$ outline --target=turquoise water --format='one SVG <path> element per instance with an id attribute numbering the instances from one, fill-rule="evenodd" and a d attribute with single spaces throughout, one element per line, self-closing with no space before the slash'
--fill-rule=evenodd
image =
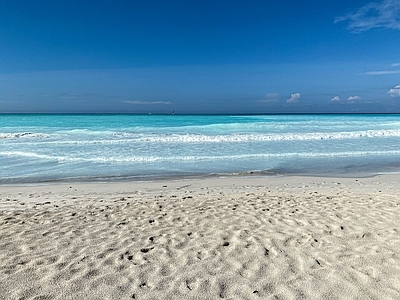
<path id="1" fill-rule="evenodd" d="M 0 116 L 0 184 L 17 183 L 34 183 L 46 181 L 71 180 L 85 181 L 100 180 L 151 179 L 156 178 L 258 172 L 272 174 L 350 174 L 360 173 L 369 174 L 400 171 L 400 115 L 299 115 L 207 116 L 165 115 L 109 115 L 5 114 Z"/>

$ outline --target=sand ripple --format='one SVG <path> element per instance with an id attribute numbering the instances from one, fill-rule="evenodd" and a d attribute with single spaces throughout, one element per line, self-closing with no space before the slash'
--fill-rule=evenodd
<path id="1" fill-rule="evenodd" d="M 283 179 L 272 187 L 265 178 L 262 185 L 250 185 L 239 182 L 208 187 L 206 183 L 199 181 L 185 187 L 174 186 L 166 188 L 160 182 L 158 187 L 136 189 L 139 185 L 115 192 L 111 184 L 109 193 L 85 190 L 72 192 L 56 192 L 48 194 L 52 187 L 43 187 L 30 194 L 7 192 L 1 193 L 0 232 L 0 290 L 2 299 L 274 299 L 400 299 L 400 197 L 388 187 L 379 192 L 369 180 L 368 185 L 354 187 L 354 179 L 338 185 L 332 180 L 308 180 L 305 186 L 300 180 L 285 186 Z"/>

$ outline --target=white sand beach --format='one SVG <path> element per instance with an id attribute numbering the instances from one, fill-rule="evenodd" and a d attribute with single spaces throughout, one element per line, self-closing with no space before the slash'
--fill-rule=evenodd
<path id="1" fill-rule="evenodd" d="M 400 299 L 400 175 L 381 175 L 369 178 L 286 177 L 235 177 L 146 182 L 78 183 L 31 186 L 0 186 L 0 299 L 305 299 Z"/>

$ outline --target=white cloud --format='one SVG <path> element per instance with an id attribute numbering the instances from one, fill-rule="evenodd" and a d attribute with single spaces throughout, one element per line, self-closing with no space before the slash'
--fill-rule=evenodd
<path id="1" fill-rule="evenodd" d="M 127 100 L 123 102 L 127 104 L 140 105 L 171 105 L 172 103 L 173 102 L 167 101 L 145 101 L 131 100 Z"/>
<path id="2" fill-rule="evenodd" d="M 277 93 L 269 93 L 265 95 L 264 99 L 260 100 L 259 101 L 259 102 L 266 103 L 273 102 L 277 102 L 279 99 L 279 94 Z"/>
<path id="3" fill-rule="evenodd" d="M 370 71 L 363 73 L 366 75 L 385 75 L 400 74 L 400 70 L 399 69 L 395 70 L 391 69 L 393 70 L 388 70 L 374 71 Z M 400 63 L 392 63 L 390 66 L 395 68 L 400 67 Z"/>
<path id="4" fill-rule="evenodd" d="M 400 70 L 387 70 L 385 71 L 373 71 L 363 73 L 366 75 L 384 75 L 399 74 L 400 72 Z"/>
<path id="5" fill-rule="evenodd" d="M 400 97 L 400 85 L 398 85 L 388 91 L 387 93 L 391 95 L 393 97 Z"/>
<path id="6" fill-rule="evenodd" d="M 363 6 L 353 13 L 349 14 L 345 16 L 335 18 L 334 23 L 345 21 L 349 21 L 348 29 L 354 32 L 360 32 L 375 28 L 386 28 L 400 30 L 400 0 L 384 0 L 380 2 L 372 2 L 367 4 Z"/>
<path id="7" fill-rule="evenodd" d="M 340 101 L 340 100 L 339 96 L 336 96 L 332 98 L 331 101 L 334 102 Z"/>
<path id="8" fill-rule="evenodd" d="M 294 103 L 298 102 L 298 100 L 301 96 L 301 94 L 299 93 L 294 93 L 293 95 L 292 93 L 290 98 L 285 101 L 288 103 Z"/>
<path id="9" fill-rule="evenodd" d="M 350 98 L 349 96 L 347 100 L 349 101 L 353 101 L 361 99 L 361 97 L 359 96 L 350 96 Z"/>

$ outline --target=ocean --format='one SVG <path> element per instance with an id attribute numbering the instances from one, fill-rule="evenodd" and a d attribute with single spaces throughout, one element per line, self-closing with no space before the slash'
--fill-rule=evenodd
<path id="1" fill-rule="evenodd" d="M 0 114 L 0 184 L 18 184 L 60 181 L 89 181 L 144 180 L 214 175 L 225 176 L 238 174 L 289 175 L 367 176 L 384 173 L 400 173 L 400 115 L 327 114 L 313 115 L 171 115 L 93 114 Z"/>

